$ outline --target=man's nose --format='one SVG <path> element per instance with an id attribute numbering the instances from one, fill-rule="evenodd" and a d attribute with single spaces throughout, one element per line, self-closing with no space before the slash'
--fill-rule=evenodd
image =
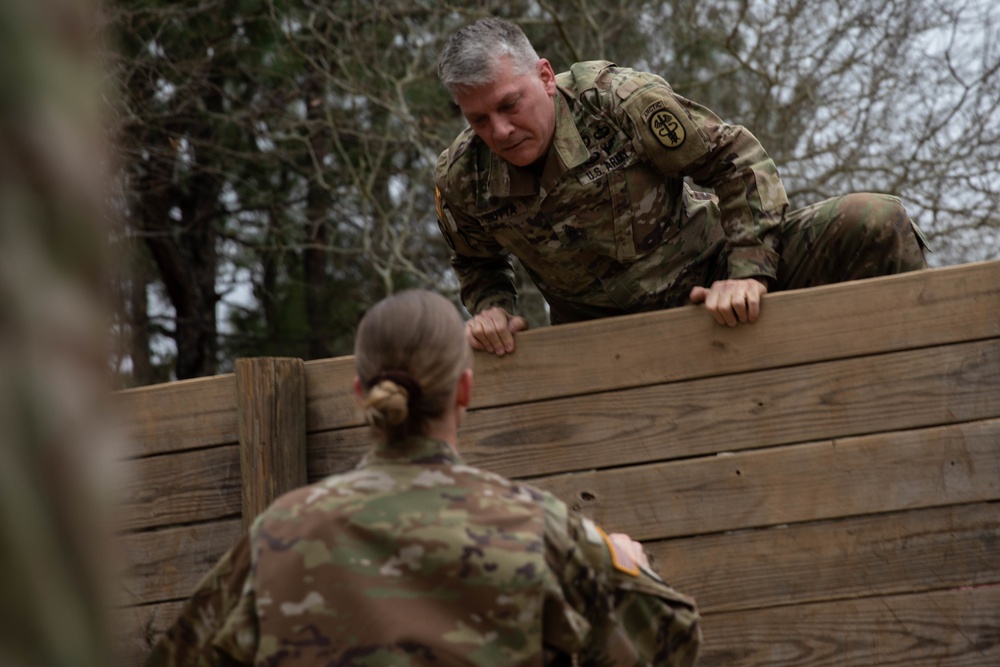
<path id="1" fill-rule="evenodd" d="M 494 116 L 491 122 L 491 126 L 494 139 L 497 141 L 503 141 L 510 137 L 513 131 L 513 126 L 507 118 L 503 114 L 499 114 Z"/>

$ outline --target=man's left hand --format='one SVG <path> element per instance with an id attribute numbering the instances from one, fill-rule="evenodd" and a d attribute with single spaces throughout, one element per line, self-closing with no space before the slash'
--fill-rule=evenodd
<path id="1" fill-rule="evenodd" d="M 748 279 L 724 280 L 714 282 L 710 288 L 696 286 L 691 291 L 690 298 L 693 303 L 704 303 L 718 324 L 734 327 L 739 323 L 753 323 L 759 318 L 761 296 L 767 293 L 767 286 L 759 280 L 752 278 Z"/>

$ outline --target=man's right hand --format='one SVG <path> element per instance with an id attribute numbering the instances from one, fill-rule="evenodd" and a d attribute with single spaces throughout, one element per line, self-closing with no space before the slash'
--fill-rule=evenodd
<path id="1" fill-rule="evenodd" d="M 522 317 L 512 315 L 503 308 L 496 306 L 480 312 L 466 323 L 466 331 L 469 344 L 474 350 L 490 352 L 500 356 L 513 352 L 515 348 L 514 333 L 528 329 L 528 322 Z"/>

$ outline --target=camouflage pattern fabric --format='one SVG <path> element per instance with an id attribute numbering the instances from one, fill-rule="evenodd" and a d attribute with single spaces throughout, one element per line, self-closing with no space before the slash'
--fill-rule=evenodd
<path id="1" fill-rule="evenodd" d="M 465 465 L 446 443 L 420 437 L 377 447 L 358 468 L 280 497 L 254 524 L 248 541 L 237 547 L 207 576 L 176 624 L 157 645 L 147 665 L 255 664 L 260 665 L 530 665 L 581 663 L 607 665 L 694 665 L 700 641 L 699 618 L 693 601 L 664 584 L 658 576 L 631 563 L 591 521 L 569 514 L 565 505 L 547 493 Z M 243 581 L 241 595 L 235 595 L 237 581 Z"/>
<path id="2" fill-rule="evenodd" d="M 674 93 L 663 78 L 601 61 L 579 63 L 557 76 L 556 123 L 553 144 L 538 175 L 530 168 L 519 168 L 496 156 L 468 127 L 440 157 L 435 171 L 439 226 L 453 252 L 452 263 L 461 282 L 463 303 L 473 314 L 497 305 L 515 312 L 517 299 L 509 256 L 518 257 L 550 306 L 553 323 L 673 307 L 687 303 L 691 288 L 723 278 L 757 278 L 775 286 L 783 247 L 789 252 L 802 246 L 781 241 L 786 224 L 787 197 L 773 162 L 749 130 L 724 123 L 711 111 Z M 823 208 L 788 220 L 823 223 L 820 216 L 830 210 Z M 715 193 L 710 196 L 687 187 L 685 177 Z M 823 246 L 829 255 L 837 244 Z M 915 248 L 912 230 L 906 230 Z"/>
<path id="3" fill-rule="evenodd" d="M 911 221 L 898 198 L 884 194 L 858 193 L 827 200 L 790 213 L 782 225 L 782 243 L 776 290 L 795 289 L 906 272 L 926 268 L 924 253 L 926 242 L 921 232 Z"/>

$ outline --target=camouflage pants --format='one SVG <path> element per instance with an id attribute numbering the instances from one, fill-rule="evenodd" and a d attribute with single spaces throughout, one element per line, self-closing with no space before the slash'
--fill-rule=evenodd
<path id="1" fill-rule="evenodd" d="M 926 268 L 924 253 L 926 246 L 922 235 L 910 219 L 898 198 L 885 194 L 857 193 L 834 198 L 788 213 L 782 225 L 779 246 L 780 256 L 776 282 L 768 286 L 770 291 L 789 290 L 905 272 Z M 551 324 L 557 324 L 680 306 L 690 303 L 689 294 L 695 285 L 707 286 L 727 277 L 727 252 L 707 254 L 704 263 L 692 265 L 677 282 L 629 308 L 612 308 L 565 300 L 549 294 L 543 294 L 549 305 Z M 711 195 L 695 195 L 700 203 L 690 220 L 705 225 L 703 216 L 718 215 L 718 209 L 710 204 Z M 720 228 L 716 248 L 723 245 Z"/>
<path id="2" fill-rule="evenodd" d="M 782 227 L 782 237 L 777 282 L 772 291 L 795 289 L 905 272 L 926 268 L 924 253 L 926 245 L 922 235 L 908 216 L 898 198 L 883 194 L 857 193 L 831 199 L 788 213 Z"/>

